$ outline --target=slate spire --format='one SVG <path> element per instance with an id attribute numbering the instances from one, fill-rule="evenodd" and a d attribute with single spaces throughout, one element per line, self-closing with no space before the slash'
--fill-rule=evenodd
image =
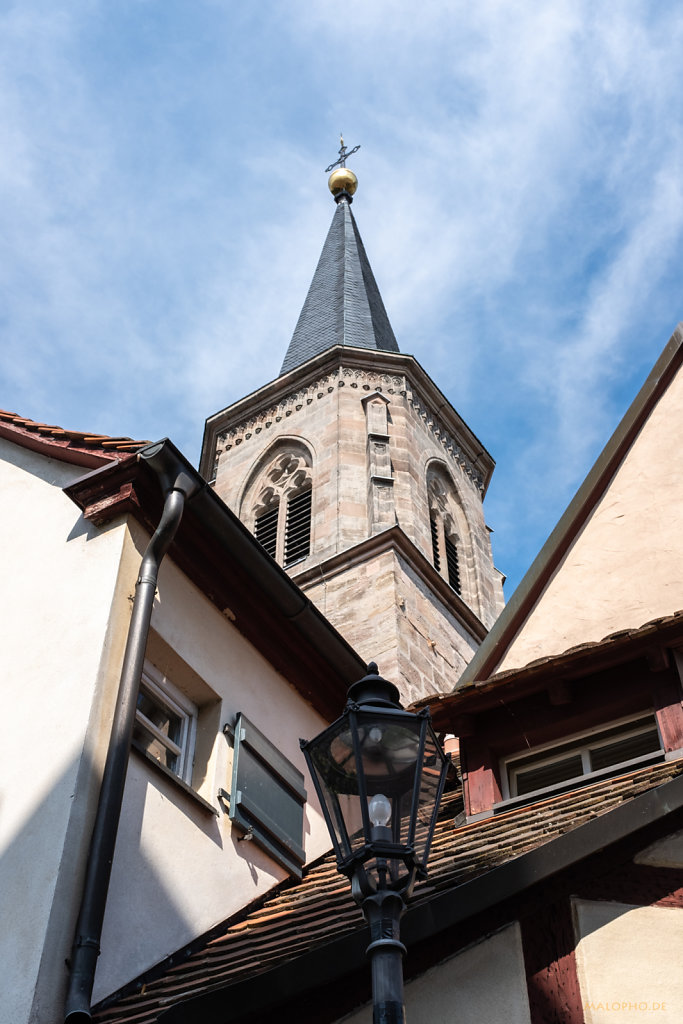
<path id="1" fill-rule="evenodd" d="M 343 165 L 330 175 L 329 186 L 335 198 L 337 206 L 316 270 L 281 369 L 281 376 L 336 344 L 386 351 L 399 351 L 397 343 L 350 207 L 358 179 Z"/>

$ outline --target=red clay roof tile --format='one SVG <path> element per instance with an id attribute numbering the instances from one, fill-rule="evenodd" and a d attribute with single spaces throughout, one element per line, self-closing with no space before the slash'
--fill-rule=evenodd
<path id="1" fill-rule="evenodd" d="M 263 973 L 333 939 L 365 927 L 361 911 L 353 904 L 348 883 L 338 875 L 331 853 L 307 869 L 303 881 L 274 890 L 259 907 L 243 910 L 241 917 L 225 924 L 225 931 L 204 944 L 181 963 L 174 963 L 160 976 L 133 983 L 138 990 L 103 1002 L 93 1017 L 100 1024 L 153 1024 L 161 1010 L 217 986 L 231 984 Z M 650 789 L 660 786 L 683 772 L 683 760 L 648 767 L 488 819 L 453 827 L 453 816 L 461 810 L 462 802 L 459 790 L 445 795 L 431 851 L 429 879 L 417 885 L 410 904 L 423 902 L 545 844 Z"/>
<path id="2" fill-rule="evenodd" d="M 145 440 L 135 440 L 126 436 L 115 437 L 84 431 L 69 430 L 24 418 L 5 410 L 0 410 L 0 436 L 15 443 L 50 457 L 91 468 L 118 459 L 130 456 L 149 443 Z"/>

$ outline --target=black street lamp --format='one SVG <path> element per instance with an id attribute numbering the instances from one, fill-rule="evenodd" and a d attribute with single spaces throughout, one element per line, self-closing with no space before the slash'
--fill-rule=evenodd
<path id="1" fill-rule="evenodd" d="M 429 708 L 414 715 L 401 707 L 397 686 L 378 676 L 377 664 L 370 663 L 365 677 L 351 686 L 343 715 L 314 739 L 301 743 L 333 843 L 338 870 L 351 878 L 353 896 L 362 908 L 370 929 L 371 941 L 367 951 L 372 965 L 374 1024 L 400 1024 L 404 1023 L 402 958 L 406 951 L 399 939 L 400 920 L 416 879 L 426 876 L 429 850 L 450 759 L 443 753 L 431 725 Z"/>

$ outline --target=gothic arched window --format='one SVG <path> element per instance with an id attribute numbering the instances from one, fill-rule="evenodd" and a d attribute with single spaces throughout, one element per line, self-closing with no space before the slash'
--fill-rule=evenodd
<path id="1" fill-rule="evenodd" d="M 310 459 L 304 451 L 294 450 L 280 451 L 261 472 L 249 490 L 249 515 L 255 536 L 272 557 L 286 568 L 306 558 L 310 552 L 311 540 L 312 482 Z"/>
<path id="2" fill-rule="evenodd" d="M 427 476 L 433 566 L 459 596 L 468 599 L 466 554 L 467 530 L 463 512 L 457 500 L 454 488 L 446 472 L 437 467 L 429 470 Z"/>

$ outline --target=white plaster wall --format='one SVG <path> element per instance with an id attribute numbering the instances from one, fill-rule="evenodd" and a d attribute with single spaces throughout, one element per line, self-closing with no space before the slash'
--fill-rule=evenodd
<path id="1" fill-rule="evenodd" d="M 683 829 L 654 843 L 636 855 L 634 859 L 635 863 L 657 867 L 674 868 L 683 868 Z"/>
<path id="2" fill-rule="evenodd" d="M 0 805 L 0 953 L 4 971 L 0 994 L 0 1024 L 55 1024 L 62 1019 L 63 999 L 89 834 L 96 803 L 141 553 L 149 539 L 139 527 L 116 524 L 101 530 L 87 524 L 61 488 L 85 473 L 81 468 L 68 466 L 0 440 L 0 533 L 3 538 L 3 571 L 0 583 L 0 624 L 7 706 L 2 722 Z M 287 874 L 253 843 L 236 843 L 226 814 L 213 817 L 134 752 L 129 770 L 94 998 L 121 985 L 270 888 Z M 197 675 L 216 695 L 206 717 L 213 731 L 205 777 L 198 780 L 202 794 L 215 805 L 219 785 L 229 790 L 231 751 L 219 728 L 241 710 L 303 771 L 298 738 L 314 736 L 326 723 L 168 560 L 163 564 L 153 622 L 157 635 L 189 673 Z M 330 843 L 307 779 L 306 846 L 311 859 L 324 851 Z"/>
<path id="3" fill-rule="evenodd" d="M 583 901 L 577 900 L 574 907 L 579 940 L 576 951 L 577 968 L 586 1024 L 638 1024 L 644 1020 L 650 1020 L 659 1024 L 679 1024 L 683 1019 L 683 977 L 680 969 L 683 946 L 683 909 L 654 907 L 633 907 L 618 903 Z"/>
<path id="4" fill-rule="evenodd" d="M 254 842 L 237 842 L 241 830 L 233 829 L 223 808 L 215 818 L 134 752 L 130 763 L 94 992 L 95 1002 L 219 923 L 288 875 Z M 218 809 L 217 788 L 229 789 L 232 751 L 220 729 L 241 711 L 306 775 L 305 847 L 309 861 L 329 849 L 329 840 L 297 740 L 314 736 L 328 724 L 168 559 L 162 564 L 151 626 L 172 653 L 162 668 L 173 679 L 173 658 L 175 653 L 178 685 L 183 686 L 182 664 L 212 690 L 221 705 L 208 708 L 215 727 L 213 749 L 200 793 Z M 133 528 L 137 550 L 143 550 L 147 539 L 135 524 Z"/>
<path id="5" fill-rule="evenodd" d="M 489 1024 L 531 1024 L 523 956 L 519 927 L 516 923 L 444 962 L 405 986 L 406 1020 L 411 1024 L 463 1024 L 467 1022 L 485 1022 Z M 343 1018 L 344 1024 L 372 1024 L 372 1006 L 368 1005 L 361 1010 Z"/>
<path id="6" fill-rule="evenodd" d="M 637 627 L 658 616 L 669 614 L 683 607 L 683 468 L 680 439 L 683 433 L 683 373 L 679 371 L 644 425 L 595 510 L 563 560 L 498 667 L 498 671 L 520 667 L 537 658 L 560 653 L 577 644 L 600 639 L 617 630 Z"/>
<path id="7" fill-rule="evenodd" d="M 68 955 L 73 929 L 73 891 L 62 892 L 62 860 L 68 848 L 70 885 L 76 884 L 84 853 L 80 837 L 69 836 L 69 821 L 82 821 L 89 808 L 79 799 L 84 778 L 99 758 L 99 738 L 94 731 L 91 742 L 85 741 L 95 702 L 110 670 L 108 652 L 117 643 L 108 628 L 124 532 L 121 527 L 101 533 L 84 524 L 75 505 L 60 490 L 86 471 L 49 459 L 0 439 L 0 529 L 3 570 L 0 579 L 0 647 L 2 651 L 5 704 L 0 726 L 0 958 L 3 980 L 0 990 L 0 1023 L 7 1024 L 29 1020 L 32 1002 L 41 1003 L 41 988 L 46 983 L 52 988 L 49 1015 L 31 1019 L 55 1020 L 55 1004 L 65 980 L 64 958 Z M 59 947 L 46 948 L 46 933 L 50 927 L 59 937 Z"/>

